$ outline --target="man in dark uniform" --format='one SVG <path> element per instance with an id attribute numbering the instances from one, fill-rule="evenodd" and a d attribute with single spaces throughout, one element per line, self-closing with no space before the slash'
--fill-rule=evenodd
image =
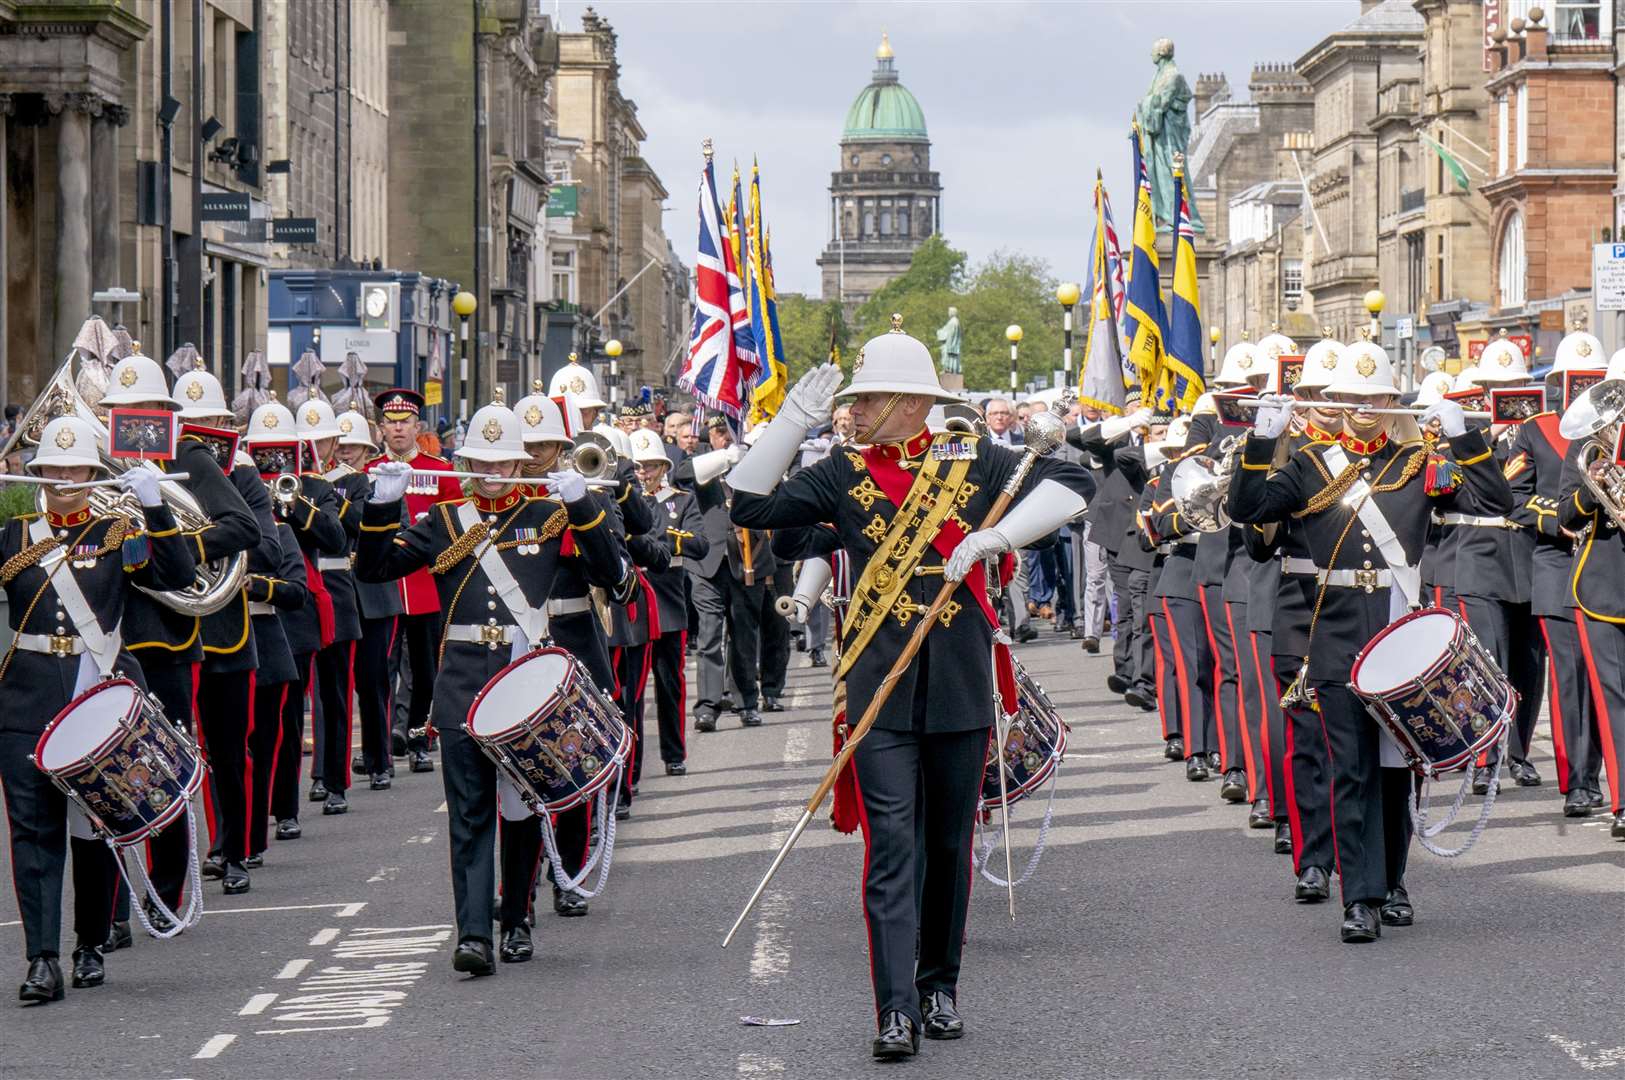
<path id="1" fill-rule="evenodd" d="M 1163 453 L 1170 416 L 1154 416 L 1139 452 L 1147 472 L 1147 479 L 1138 496 L 1132 518 L 1134 531 L 1119 548 L 1119 557 L 1130 565 L 1145 561 L 1143 581 L 1131 576 L 1131 589 L 1140 588 L 1145 615 L 1144 629 L 1150 648 L 1148 673 L 1159 718 L 1165 758 L 1177 762 L 1185 761 L 1184 716 L 1172 626 L 1157 594 L 1170 545 L 1160 545 L 1148 530 L 1151 508 L 1157 499 L 1165 461 Z"/>
<path id="2" fill-rule="evenodd" d="M 1030 545 L 1082 513 L 1094 486 L 1086 469 L 1063 461 L 1037 458 L 1008 511 L 993 529 L 977 529 L 1023 456 L 971 434 L 931 435 L 923 423 L 934 401 L 951 399 L 941 388 L 927 347 L 902 332 L 896 315 L 891 332 L 866 343 L 847 394 L 855 395 L 852 420 L 866 451 L 844 449 L 782 480 L 808 430 L 828 419 L 841 372 L 831 364 L 814 369 L 796 385 L 750 452 L 729 476 L 735 525 L 755 530 L 831 522 L 863 575 L 854 591 L 840 671 L 851 703 L 871 702 L 945 580 L 960 582 L 853 757 L 866 845 L 865 901 L 878 1027 L 871 1051 L 881 1059 L 916 1054 L 920 1036 L 957 1039 L 963 1032 L 956 996 L 971 877 L 970 841 L 995 709 L 991 659 L 996 619 L 986 598 L 983 559 Z"/>
<path id="3" fill-rule="evenodd" d="M 475 480 L 470 503 L 478 521 L 464 527 L 457 503 L 440 506 L 403 531 L 400 502 L 410 482 L 410 465 L 391 461 L 373 469 L 373 494 L 365 507 L 356 570 L 363 580 L 386 581 L 429 568 L 445 614 L 432 720 L 441 737 L 442 775 L 446 793 L 458 938 L 454 969 L 479 976 L 495 973 L 491 936 L 495 874 L 493 846 L 497 830 L 497 779 L 494 766 L 463 729 L 472 700 L 488 681 L 546 630 L 545 605 L 558 572 L 565 535 L 569 536 L 592 583 L 613 585 L 624 576 L 623 553 L 603 527 L 608 512 L 589 496 L 584 478 L 574 472 L 553 472 L 550 486 L 562 500 L 526 497 L 509 484 Z M 512 477 L 527 459 L 518 417 L 500 404 L 481 408 L 471 421 L 469 441 L 459 452 L 497 476 Z M 497 558 L 523 591 L 523 609 L 515 610 L 482 565 L 482 558 Z M 503 908 L 504 946 L 510 934 L 530 942 L 525 920 L 526 896 L 511 906 L 505 894 Z M 519 529 L 532 529 L 533 543 L 511 543 Z"/>
<path id="4" fill-rule="evenodd" d="M 137 466 L 122 474 L 122 486 L 141 503 L 144 521 L 94 514 L 86 491 L 44 490 L 45 514 L 22 514 L 0 527 L 0 585 L 6 590 L 14 639 L 0 666 L 0 771 L 10 835 L 11 867 L 29 967 L 18 997 L 28 1003 L 59 1001 L 65 992 L 59 962 L 64 861 L 72 830 L 75 947 L 73 976 L 74 987 L 99 986 L 105 978 L 102 946 L 109 936 L 117 868 L 111 852 L 31 758 L 44 727 L 65 706 L 104 675 L 122 674 L 146 688 L 140 667 L 122 643 L 121 621 L 126 599 L 137 585 L 160 590 L 191 586 L 194 574 L 193 543 L 181 536 L 170 510 L 162 503 L 157 473 Z M 104 470 L 95 427 L 74 415 L 47 422 L 29 472 L 53 480 L 82 483 Z M 165 831 L 188 832 L 179 820 Z"/>
<path id="5" fill-rule="evenodd" d="M 1428 454 L 1412 424 L 1361 409 L 1347 413 L 1338 444 L 1308 443 L 1277 469 L 1274 465 L 1277 443 L 1291 419 L 1290 399 L 1270 394 L 1260 407 L 1229 494 L 1229 513 L 1237 522 L 1265 524 L 1298 516 L 1319 572 L 1319 607 L 1310 629 L 1309 661 L 1302 678 L 1317 702 L 1330 762 L 1334 835 L 1344 903 L 1341 937 L 1345 943 L 1370 942 L 1381 936 L 1381 922 L 1409 926 L 1414 912 L 1402 878 L 1410 831 L 1408 770 L 1382 768 L 1379 729 L 1347 683 L 1354 658 L 1397 615 L 1422 603 L 1419 563 L 1431 508 L 1484 514 L 1506 514 L 1512 494 L 1480 432 L 1467 430 L 1461 408 L 1448 400 L 1432 407 L 1422 421 L 1438 420 L 1462 470 L 1461 482 L 1449 490 L 1430 490 L 1425 469 Z M 1375 408 L 1391 407 L 1398 399 L 1389 358 L 1368 340 L 1348 347 L 1326 396 Z"/>
<path id="6" fill-rule="evenodd" d="M 255 682 L 254 716 L 250 734 L 250 755 L 252 774 L 248 836 L 249 856 L 245 864 L 250 870 L 263 865 L 272 801 L 272 782 L 278 770 L 278 756 L 281 749 L 283 721 L 291 694 L 302 713 L 302 679 L 285 622 L 304 611 L 309 597 L 305 564 L 295 530 L 285 521 L 274 522 L 280 560 L 267 566 L 257 548 L 250 562 L 246 586 L 259 661 Z M 297 820 L 291 820 L 288 836 L 279 828 L 279 840 L 299 837 Z M 289 748 L 289 752 L 302 757 L 302 746 Z"/>

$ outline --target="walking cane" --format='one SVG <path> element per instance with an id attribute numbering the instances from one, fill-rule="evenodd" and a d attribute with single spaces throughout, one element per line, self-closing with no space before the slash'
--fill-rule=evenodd
<path id="1" fill-rule="evenodd" d="M 809 800 L 799 819 L 778 852 L 767 871 L 721 943 L 726 948 L 757 903 L 830 791 L 861 740 L 867 735 L 896 684 L 917 654 L 942 608 L 946 605 L 959 583 L 945 580 L 935 599 L 916 628 Z M 1024 425 L 1025 451 L 1020 462 L 979 526 L 978 531 L 994 527 L 1006 511 L 1037 458 L 1061 444 L 1065 433 L 1063 423 L 1057 415 L 1046 411 L 1034 414 Z"/>

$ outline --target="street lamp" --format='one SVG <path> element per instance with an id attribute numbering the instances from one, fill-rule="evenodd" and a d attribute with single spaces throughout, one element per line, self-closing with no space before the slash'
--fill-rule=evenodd
<path id="1" fill-rule="evenodd" d="M 1221 330 L 1216 326 L 1212 326 L 1209 332 L 1210 347 L 1209 354 L 1209 369 L 1210 373 L 1217 370 L 1217 346 L 1221 337 Z"/>
<path id="2" fill-rule="evenodd" d="M 1017 324 L 1011 324 L 1006 328 L 1005 335 L 1010 344 L 1010 361 L 1009 382 L 1012 398 L 1016 394 L 1018 385 L 1018 346 L 1023 334 L 1022 328 Z"/>
<path id="3" fill-rule="evenodd" d="M 478 304 L 476 296 L 472 293 L 465 290 L 457 292 L 452 301 L 452 310 L 460 318 L 460 354 L 457 420 L 468 414 L 467 394 L 469 374 L 468 359 L 469 320 L 477 310 Z"/>
<path id="4" fill-rule="evenodd" d="M 1057 300 L 1064 308 L 1063 329 L 1063 362 L 1066 386 L 1072 385 L 1072 354 L 1073 310 L 1081 296 L 1080 286 L 1074 282 L 1060 284 L 1056 293 Z"/>
<path id="5" fill-rule="evenodd" d="M 609 376 L 609 403 L 612 411 L 616 410 L 620 396 L 619 391 L 619 375 L 618 358 L 623 354 L 623 344 L 617 339 L 610 339 L 604 346 L 604 352 L 610 359 Z"/>
<path id="6" fill-rule="evenodd" d="M 1380 315 L 1385 305 L 1385 296 L 1379 289 L 1374 289 L 1367 292 L 1363 299 L 1363 303 L 1371 317 L 1371 325 L 1370 332 L 1372 340 L 1380 344 L 1381 338 L 1381 332 Z"/>

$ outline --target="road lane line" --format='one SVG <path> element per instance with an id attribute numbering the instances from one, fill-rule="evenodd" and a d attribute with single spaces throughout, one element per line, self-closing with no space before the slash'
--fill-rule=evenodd
<path id="1" fill-rule="evenodd" d="M 285 980 L 297 978 L 313 961 L 306 958 L 289 961 L 274 978 L 281 980 Z"/>
<path id="2" fill-rule="evenodd" d="M 337 928 L 325 928 L 313 936 L 309 941 L 309 945 L 314 946 L 323 946 L 329 944 L 338 937 L 341 931 Z"/>
<path id="3" fill-rule="evenodd" d="M 223 908 L 206 910 L 205 915 L 256 913 L 267 913 L 289 911 L 340 909 L 338 913 L 339 917 L 349 917 L 359 912 L 366 902 L 348 902 L 344 903 L 326 903 L 261 907 Z"/>
<path id="4" fill-rule="evenodd" d="M 250 1016 L 262 1014 L 278 997 L 278 993 L 260 993 L 252 996 L 239 1012 L 238 1016 Z"/>
<path id="5" fill-rule="evenodd" d="M 366 902 L 358 902 L 344 905 L 335 913 L 335 917 L 344 918 L 356 917 L 366 905 Z"/>
<path id="6" fill-rule="evenodd" d="M 770 889 L 760 900 L 750 964 L 750 976 L 753 983 L 763 985 L 777 979 L 788 971 L 790 956 L 782 932 L 789 909 L 788 900 L 780 890 Z M 810 724 L 799 724 L 787 730 L 782 762 L 786 767 L 804 765 L 810 741 Z M 800 817 L 802 808 L 799 803 L 786 803 L 775 808 L 772 817 L 773 829 L 768 847 L 775 851 L 788 837 L 791 829 Z"/>
<path id="7" fill-rule="evenodd" d="M 200 1050 L 192 1057 L 196 1060 L 203 1060 L 215 1058 L 232 1044 L 238 1037 L 234 1034 L 217 1034 L 205 1042 Z"/>

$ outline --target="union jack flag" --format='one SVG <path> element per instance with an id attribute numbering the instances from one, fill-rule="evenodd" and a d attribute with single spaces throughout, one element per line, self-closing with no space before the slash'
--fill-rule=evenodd
<path id="1" fill-rule="evenodd" d="M 732 251 L 717 194 L 712 160 L 708 151 L 700 181 L 698 197 L 699 230 L 696 263 L 696 303 L 687 359 L 678 384 L 706 407 L 739 419 L 750 404 L 749 390 L 757 373 L 749 316 L 744 300 L 737 260 Z"/>

